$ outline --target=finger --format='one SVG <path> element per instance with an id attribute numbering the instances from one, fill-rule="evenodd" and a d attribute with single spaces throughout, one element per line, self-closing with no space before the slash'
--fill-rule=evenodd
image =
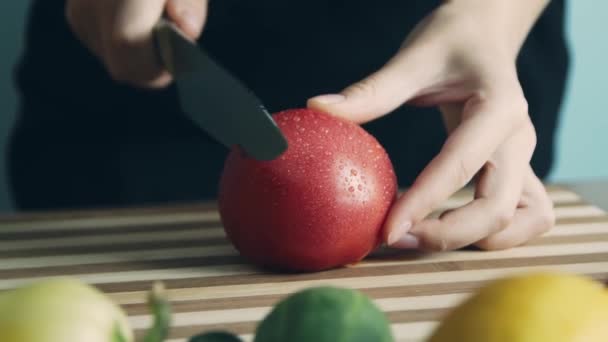
<path id="1" fill-rule="evenodd" d="M 527 116 L 527 109 L 519 108 L 515 106 L 506 106 L 505 101 L 492 99 L 488 93 L 487 98 L 480 95 L 470 99 L 464 106 L 462 113 L 462 121 L 449 137 L 440 152 L 419 175 L 412 186 L 403 194 L 390 211 L 385 224 L 386 236 L 391 236 L 392 231 L 398 231 L 404 226 L 418 222 L 424 218 L 454 193 L 464 187 L 505 141 L 517 129 L 523 131 L 519 123 L 522 109 Z M 517 142 L 524 145 L 520 151 L 529 152 L 527 144 L 534 145 L 535 141 L 525 141 Z"/>
<path id="2" fill-rule="evenodd" d="M 112 28 L 105 31 L 102 43 L 103 47 L 103 59 L 112 78 L 117 81 L 138 85 L 156 87 L 165 85 L 172 79 L 158 61 L 153 38 L 153 28 L 163 13 L 165 6 L 165 0 L 131 0 L 119 2 L 113 11 L 109 12 L 103 20 L 108 23 L 104 26 Z"/>
<path id="3" fill-rule="evenodd" d="M 203 29 L 207 14 L 207 0 L 169 0 L 167 3 L 167 12 L 170 18 L 192 39 L 198 39 Z"/>
<path id="4" fill-rule="evenodd" d="M 517 151 L 512 149 L 508 151 L 501 150 L 498 157 L 488 162 L 480 174 L 474 200 L 468 204 L 436 219 L 424 220 L 414 226 L 409 233 L 419 238 L 422 249 L 435 250 L 448 250 L 460 248 L 474 243 L 507 227 L 512 219 L 522 192 L 524 172 L 526 164 L 525 159 L 517 156 Z"/>
<path id="5" fill-rule="evenodd" d="M 476 243 L 478 247 L 488 250 L 497 250 L 510 248 L 524 244 L 530 240 L 543 234 L 552 229 L 555 223 L 555 216 L 553 204 L 544 186 L 534 173 L 531 168 L 528 168 L 526 175 L 522 200 L 511 223 L 507 228 Z"/>
<path id="6" fill-rule="evenodd" d="M 351 85 L 338 94 L 332 94 L 317 96 L 308 100 L 308 107 L 316 109 L 336 115 L 358 123 L 365 123 L 390 112 L 406 102 L 420 91 L 430 85 L 438 76 L 441 67 L 435 53 L 426 48 L 419 48 L 415 49 L 403 49 L 383 67 L 364 79 Z M 425 67 L 430 65 L 434 67 Z"/>

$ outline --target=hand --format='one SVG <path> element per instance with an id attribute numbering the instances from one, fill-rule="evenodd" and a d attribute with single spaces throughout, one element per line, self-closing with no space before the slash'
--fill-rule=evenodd
<path id="1" fill-rule="evenodd" d="M 477 15 L 469 8 L 464 12 L 454 1 L 440 7 L 428 17 L 411 33 L 398 53 L 382 68 L 365 79 L 348 87 L 339 94 L 322 95 L 309 100 L 308 106 L 361 123 L 372 120 L 388 113 L 405 103 L 427 106 L 438 106 L 442 113 L 449 135 L 441 151 L 419 175 L 412 186 L 398 200 L 388 215 L 384 231 L 384 239 L 391 246 L 398 248 L 419 248 L 438 251 L 455 249 L 474 244 L 485 249 L 504 249 L 524 243 L 551 228 L 555 222 L 552 204 L 543 186 L 530 167 L 529 163 L 536 144 L 536 135 L 528 114 L 527 104 L 517 77 L 515 60 L 520 44 L 501 35 L 508 30 L 494 28 L 491 16 Z M 443 213 L 439 218 L 428 218 L 429 214 L 454 193 L 468 184 L 475 177 L 476 186 L 474 200 L 460 208 Z"/>
<path id="2" fill-rule="evenodd" d="M 170 83 L 171 77 L 167 71 L 161 66 L 156 55 L 152 33 L 153 27 L 165 12 L 190 38 L 195 39 L 200 35 L 205 21 L 207 8 L 207 0 L 67 0 L 66 7 L 66 14 L 68 23 L 75 34 L 103 63 L 114 80 L 138 86 L 149 87 L 163 87 Z"/>

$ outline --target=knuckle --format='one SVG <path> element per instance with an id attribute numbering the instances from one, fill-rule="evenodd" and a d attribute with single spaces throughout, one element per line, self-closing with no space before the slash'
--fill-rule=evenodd
<path id="1" fill-rule="evenodd" d="M 128 38 L 123 33 L 116 33 L 111 36 L 106 46 L 104 59 L 108 72 L 113 80 L 119 82 L 128 82 L 134 80 L 134 73 L 136 69 L 134 66 L 130 65 L 129 51 L 131 48 L 131 44 Z"/>
<path id="2" fill-rule="evenodd" d="M 356 95 L 361 94 L 365 94 L 366 96 L 375 97 L 378 92 L 378 83 L 375 76 L 372 75 L 348 87 L 345 91 L 347 93 Z"/>
<path id="3" fill-rule="evenodd" d="M 513 220 L 515 215 L 516 209 L 515 205 L 505 198 L 503 199 L 495 200 L 491 208 L 488 213 L 493 220 L 493 225 L 489 235 L 495 234 L 503 230 L 509 226 Z"/>
<path id="4" fill-rule="evenodd" d="M 548 209 L 540 211 L 539 212 L 537 220 L 538 221 L 537 225 L 538 233 L 541 234 L 546 232 L 550 230 L 554 227 L 556 222 L 556 218 L 554 210 L 551 208 L 552 209 Z"/>
<path id="5" fill-rule="evenodd" d="M 462 157 L 457 157 L 456 164 L 458 165 L 458 169 L 456 171 L 456 182 L 459 187 L 463 187 L 469 183 L 472 179 L 475 174 L 475 172 L 469 165 Z"/>
<path id="6" fill-rule="evenodd" d="M 504 210 L 501 210 L 497 211 L 494 217 L 495 223 L 495 227 L 496 231 L 500 231 L 504 229 L 510 225 L 512 221 L 513 217 L 513 213 L 512 211 Z"/>

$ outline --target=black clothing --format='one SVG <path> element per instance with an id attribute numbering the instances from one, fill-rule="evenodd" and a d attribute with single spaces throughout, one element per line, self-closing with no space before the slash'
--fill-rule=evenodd
<path id="1" fill-rule="evenodd" d="M 24 53 L 17 70 L 16 79 L 21 98 L 18 120 L 11 142 L 9 153 L 10 176 L 14 197 L 19 208 L 30 209 L 134 205 L 215 198 L 226 150 L 203 134 L 180 114 L 174 86 L 161 90 L 144 90 L 118 84 L 112 81 L 101 64 L 70 32 L 64 16 L 65 0 L 36 0 L 31 10 Z M 441 1 L 365 1 L 325 0 L 291 1 L 269 0 L 222 0 L 210 2 L 209 15 L 200 44 L 257 93 L 270 111 L 303 106 L 308 97 L 324 93 L 335 93 L 379 68 L 394 54 L 410 30 Z M 547 175 L 553 162 L 555 129 L 567 75 L 568 54 L 564 38 L 564 1 L 551 1 L 527 39 L 518 60 L 519 74 L 538 136 L 538 145 L 532 161 L 533 168 L 541 178 Z M 409 185 L 426 164 L 437 154 L 445 138 L 445 131 L 437 109 L 404 107 L 365 126 L 386 148 L 394 164 L 401 187 Z"/>

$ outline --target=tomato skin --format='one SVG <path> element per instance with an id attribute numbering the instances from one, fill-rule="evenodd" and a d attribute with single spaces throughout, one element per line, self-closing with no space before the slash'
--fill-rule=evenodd
<path id="1" fill-rule="evenodd" d="M 360 261 L 378 246 L 381 241 L 381 230 L 389 209 L 396 197 L 397 187 L 396 177 L 389 157 L 377 140 L 358 125 L 323 113 L 308 109 L 291 109 L 272 115 L 290 144 L 287 151 L 274 161 L 259 161 L 249 158 L 238 148 L 234 148 L 227 158 L 220 182 L 219 201 L 220 215 L 228 238 L 244 257 L 261 266 L 293 271 L 317 271 L 333 268 Z"/>

